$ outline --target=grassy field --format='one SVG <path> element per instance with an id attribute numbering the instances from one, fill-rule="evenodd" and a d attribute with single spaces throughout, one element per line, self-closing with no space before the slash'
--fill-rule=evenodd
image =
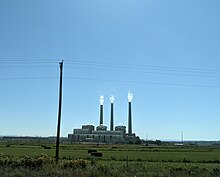
<path id="1" fill-rule="evenodd" d="M 87 145 L 60 145 L 60 157 L 63 158 L 75 159 L 76 158 L 83 158 L 90 157 L 90 154 L 87 153 L 88 149 L 95 149 L 100 152 L 102 152 L 103 156 L 100 160 L 107 161 L 113 160 L 116 161 L 125 161 L 128 156 L 129 161 L 152 162 L 193 162 L 191 163 L 200 162 L 220 162 L 220 149 L 216 148 L 198 147 L 154 147 L 131 145 L 123 145 L 125 146 L 120 145 L 116 146 L 110 145 Z M 55 146 L 50 144 L 46 145 L 37 145 L 13 144 L 8 147 L 4 144 L 0 144 L 0 153 L 8 155 L 17 156 L 37 156 L 41 154 L 45 154 L 49 156 L 53 157 L 55 153 Z M 45 146 L 50 148 L 52 149 L 45 149 Z"/>
<path id="2" fill-rule="evenodd" d="M 60 161 L 57 165 L 54 160 L 55 149 L 54 144 L 12 143 L 10 145 L 5 143 L 0 143 L 0 169 L 0 177 L 13 176 L 45 176 L 42 174 L 47 174 L 46 176 L 66 176 L 145 176 L 220 176 L 220 149 L 207 147 L 169 147 L 165 146 L 151 147 L 139 145 L 102 145 L 80 144 L 76 145 L 66 144 L 60 146 Z M 101 158 L 92 157 L 88 152 L 89 149 L 94 149 L 103 154 Z M 26 166 L 22 164 L 29 164 L 30 166 Z M 35 164 L 40 164 L 40 169 L 39 167 Z"/>

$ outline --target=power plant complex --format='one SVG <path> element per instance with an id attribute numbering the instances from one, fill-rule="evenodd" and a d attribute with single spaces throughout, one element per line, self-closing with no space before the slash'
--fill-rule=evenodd
<path id="1" fill-rule="evenodd" d="M 115 126 L 115 130 L 114 127 L 114 95 L 109 98 L 111 103 L 110 118 L 110 128 L 111 129 L 107 130 L 107 126 L 103 125 L 103 110 L 104 96 L 100 96 L 100 124 L 96 127 L 96 131 L 94 125 L 82 125 L 82 129 L 75 129 L 73 130 L 73 134 L 68 134 L 68 139 L 72 142 L 76 142 L 74 143 L 80 142 L 109 143 L 136 143 L 140 141 L 139 137 L 135 135 L 136 134 L 132 132 L 132 113 L 131 102 L 133 98 L 133 94 L 129 92 L 128 95 L 128 132 L 126 132 L 126 126 Z"/>

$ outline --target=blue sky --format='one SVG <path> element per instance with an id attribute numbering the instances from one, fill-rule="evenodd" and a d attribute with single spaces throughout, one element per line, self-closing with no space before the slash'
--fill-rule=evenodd
<path id="1" fill-rule="evenodd" d="M 179 140 L 183 131 L 186 140 L 220 140 L 219 126 L 220 122 L 220 52 L 219 48 L 220 44 L 220 1 L 216 0 L 165 0 L 83 0 L 67 0 L 63 1 L 53 0 L 42 0 L 34 1 L 22 0 L 16 1 L 0 0 L 0 100 L 1 114 L 0 135 L 45 136 L 56 135 L 58 101 L 59 61 L 64 59 L 63 105 L 61 135 L 66 136 L 75 128 L 80 128 L 82 124 L 99 124 L 99 96 L 103 94 L 105 98 L 104 107 L 104 123 L 109 129 L 110 109 L 109 95 L 115 95 L 115 125 L 127 125 L 127 95 L 130 90 L 134 96 L 132 103 L 133 125 L 133 131 L 142 138 L 169 140 Z"/>

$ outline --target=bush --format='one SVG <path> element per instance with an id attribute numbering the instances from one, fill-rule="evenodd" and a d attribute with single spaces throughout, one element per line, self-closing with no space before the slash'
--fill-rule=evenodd
<path id="1" fill-rule="evenodd" d="M 0 158 L 0 166 L 3 167 L 10 167 L 15 168 L 19 167 L 32 168 L 37 169 L 35 168 L 40 168 L 44 165 L 42 164 L 50 163 L 54 160 L 52 159 L 46 155 L 42 154 L 39 156 L 34 157 L 30 157 L 26 156 L 26 157 L 15 158 L 11 156 L 7 156 L 1 155 Z"/>
<path id="2" fill-rule="evenodd" d="M 72 169 L 81 168 L 86 168 L 87 164 L 88 166 L 88 161 L 86 160 L 80 159 L 76 159 L 78 160 L 72 160 L 64 161 L 62 165 L 64 168 L 74 168 Z"/>
<path id="3" fill-rule="evenodd" d="M 88 153 L 96 152 L 98 151 L 94 149 L 90 149 L 89 148 Z"/>
<path id="4" fill-rule="evenodd" d="M 102 153 L 100 152 L 93 152 L 92 151 L 91 156 L 99 157 L 102 157 Z"/>

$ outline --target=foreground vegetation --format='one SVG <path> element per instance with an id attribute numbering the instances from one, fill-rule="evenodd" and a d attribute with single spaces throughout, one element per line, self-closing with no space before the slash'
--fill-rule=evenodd
<path id="1" fill-rule="evenodd" d="M 58 165 L 55 161 L 54 157 L 55 147 L 51 144 L 20 144 L 16 143 L 6 144 L 2 143 L 0 146 L 0 177 L 23 177 L 30 176 L 34 177 L 41 176 L 54 177 L 63 176 L 68 177 L 72 176 L 93 177 L 111 176 L 116 177 L 131 177 L 138 176 L 154 177 L 158 176 L 163 177 L 170 176 L 181 177 L 190 176 L 207 177 L 220 176 L 220 149 L 216 148 L 198 147 L 151 147 L 132 145 L 116 145 L 118 146 L 110 145 L 61 145 L 60 154 L 60 159 Z M 89 149 L 94 149 L 103 154 L 103 157 L 92 157 L 88 152 Z"/>

